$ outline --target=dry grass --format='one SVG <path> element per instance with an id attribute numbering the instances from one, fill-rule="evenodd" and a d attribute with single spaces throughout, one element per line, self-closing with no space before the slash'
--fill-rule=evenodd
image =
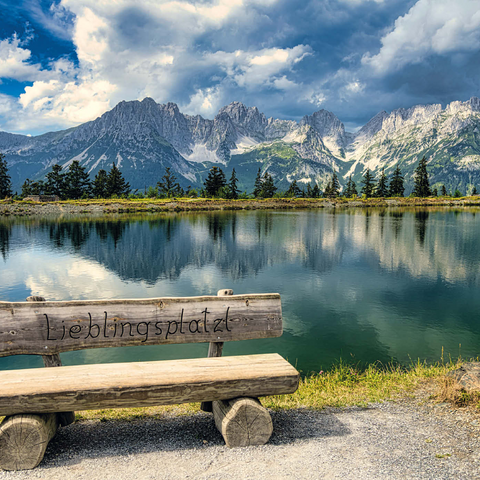
<path id="1" fill-rule="evenodd" d="M 447 402 L 458 407 L 472 407 L 476 409 L 480 409 L 480 392 L 473 391 L 467 392 L 464 387 L 453 378 L 443 376 L 445 377 L 440 378 L 438 382 L 437 391 L 435 395 L 436 400 L 440 402 Z"/>
<path id="2" fill-rule="evenodd" d="M 328 371 L 309 375 L 302 379 L 298 391 L 291 395 L 271 396 L 262 399 L 262 404 L 268 408 L 276 410 L 299 408 L 322 409 L 328 407 L 366 406 L 373 402 L 380 402 L 397 398 L 414 395 L 416 390 L 425 387 L 428 383 L 430 391 L 443 383 L 448 372 L 459 367 L 461 362 L 455 362 L 428 364 L 424 362 L 417 362 L 409 366 L 373 364 L 361 369 L 358 365 L 351 365 L 340 361 Z M 91 411 L 77 413 L 77 418 L 81 419 L 106 420 L 119 419 L 127 421 L 149 416 L 160 417 L 167 414 L 191 414 L 199 411 L 199 404 L 182 405 L 129 409 L 118 409 Z M 444 401 L 440 394 L 438 401 Z"/>
<path id="3" fill-rule="evenodd" d="M 293 395 L 268 397 L 263 403 L 268 407 L 274 409 L 287 409 L 301 407 L 315 409 L 322 409 L 326 407 L 364 406 L 373 402 L 379 402 L 413 394 L 416 389 L 445 377 L 446 373 L 458 367 L 461 363 L 455 362 L 429 364 L 425 362 L 418 362 L 406 367 L 394 364 L 383 365 L 376 363 L 362 369 L 357 366 L 339 362 L 331 370 L 310 375 L 302 379 L 298 390 Z"/>
<path id="4" fill-rule="evenodd" d="M 450 377 L 446 377 L 447 373 L 460 367 L 462 362 L 458 361 L 450 361 L 446 363 L 442 361 L 432 364 L 418 361 L 406 367 L 395 364 L 384 365 L 379 363 L 369 365 L 365 368 L 340 361 L 329 370 L 311 374 L 301 379 L 299 388 L 295 394 L 265 397 L 261 400 L 265 407 L 277 410 L 298 408 L 321 409 L 332 407 L 365 406 L 371 403 L 415 396 L 426 391 L 435 393 L 429 397 L 436 402 L 447 402 L 458 407 L 468 406 L 480 408 L 480 393 L 468 393 Z M 158 418 L 168 415 L 186 415 L 200 412 L 200 403 L 193 404 L 173 405 L 143 408 L 108 409 L 77 412 L 77 420 L 86 420 L 109 421 L 114 420 L 129 421 L 149 417 Z"/>

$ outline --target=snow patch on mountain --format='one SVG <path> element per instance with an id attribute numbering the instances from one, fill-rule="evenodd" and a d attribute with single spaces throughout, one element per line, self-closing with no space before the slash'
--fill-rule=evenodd
<path id="1" fill-rule="evenodd" d="M 225 160 L 223 160 L 217 155 L 215 151 L 209 150 L 205 144 L 195 144 L 192 149 L 192 153 L 188 155 L 185 155 L 185 157 L 188 161 L 198 163 L 209 162 L 213 163 L 226 164 Z"/>
<path id="2" fill-rule="evenodd" d="M 232 155 L 238 155 L 246 152 L 257 146 L 260 142 L 252 138 L 245 136 L 241 136 L 235 141 L 236 147 L 236 148 L 230 151 L 231 156 Z"/>

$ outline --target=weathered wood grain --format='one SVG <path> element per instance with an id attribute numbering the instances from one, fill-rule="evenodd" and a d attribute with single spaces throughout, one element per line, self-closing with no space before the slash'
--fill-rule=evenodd
<path id="1" fill-rule="evenodd" d="M 52 355 L 42 355 L 44 366 L 48 368 L 53 367 L 58 367 L 63 366 L 59 354 L 54 354 Z M 75 421 L 75 412 L 58 412 L 57 415 L 58 421 L 61 426 L 67 426 Z M 44 302 L 47 300 L 41 296 L 30 296 L 25 300 L 28 302 Z"/>
<path id="2" fill-rule="evenodd" d="M 210 342 L 207 357 L 221 357 L 223 350 L 224 342 Z M 228 296 L 233 295 L 233 289 L 222 289 L 217 292 L 217 296 L 221 297 L 224 296 Z M 208 412 L 212 412 L 212 402 L 202 402 L 200 408 L 203 411 Z"/>
<path id="3" fill-rule="evenodd" d="M 0 415 L 10 415 L 18 413 L 46 413 L 107 408 L 136 407 L 230 399 L 243 396 L 252 397 L 292 393 L 298 388 L 299 372 L 278 354 L 253 355 L 183 360 L 71 366 L 52 368 L 22 370 L 21 376 L 16 370 L 0 371 Z"/>
<path id="4" fill-rule="evenodd" d="M 267 410 L 263 407 L 258 399 L 254 398 L 237 398 L 229 400 L 213 402 L 213 412 L 216 426 L 224 438 L 227 447 L 232 448 L 266 444 L 270 438 L 273 431 L 273 427 L 271 418 Z"/>
<path id="5" fill-rule="evenodd" d="M 67 351 L 101 347 L 140 345 L 215 342 L 260 338 L 279 337 L 282 333 L 282 319 L 280 294 L 253 294 L 222 297 L 214 296 L 126 300 L 14 303 L 0 301 L 0 356 L 23 354 L 51 355 Z"/>
<path id="6" fill-rule="evenodd" d="M 0 468 L 7 470 L 22 470 L 31 469 L 37 466 L 43 458 L 48 443 L 57 430 L 58 426 L 57 416 L 53 414 L 37 415 L 21 414 L 5 418 L 0 426 Z"/>

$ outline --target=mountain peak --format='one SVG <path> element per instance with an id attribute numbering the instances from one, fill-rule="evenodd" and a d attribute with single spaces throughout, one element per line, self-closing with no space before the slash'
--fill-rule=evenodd
<path id="1" fill-rule="evenodd" d="M 157 105 L 156 101 L 153 98 L 149 97 L 145 97 L 142 101 L 141 103 L 146 104 L 153 104 Z"/>

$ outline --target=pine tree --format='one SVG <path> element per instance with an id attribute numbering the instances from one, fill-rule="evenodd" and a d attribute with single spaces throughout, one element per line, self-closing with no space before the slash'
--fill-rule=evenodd
<path id="1" fill-rule="evenodd" d="M 297 184 L 296 180 L 294 180 L 290 185 L 288 189 L 285 193 L 285 196 L 288 197 L 297 197 L 301 195 L 301 191 Z"/>
<path id="2" fill-rule="evenodd" d="M 441 196 L 447 196 L 447 193 L 445 185 L 442 185 L 441 192 Z"/>
<path id="3" fill-rule="evenodd" d="M 45 188 L 46 194 L 51 195 L 56 195 L 62 199 L 64 198 L 65 194 L 65 174 L 61 172 L 63 167 L 58 164 L 52 165 L 52 171 L 46 175 L 46 181 Z"/>
<path id="4" fill-rule="evenodd" d="M 415 170 L 414 175 L 415 176 L 413 194 L 417 197 L 427 197 L 431 195 L 431 191 L 430 189 L 427 168 L 427 164 L 425 156 L 420 160 L 419 164 Z"/>
<path id="5" fill-rule="evenodd" d="M 432 191 L 432 195 L 436 197 L 438 196 L 438 190 L 436 186 Z"/>
<path id="6" fill-rule="evenodd" d="M 361 190 L 362 194 L 363 194 L 368 198 L 372 197 L 374 195 L 375 187 L 375 182 L 371 173 L 370 172 L 369 168 L 367 168 L 362 181 L 363 186 Z"/>
<path id="7" fill-rule="evenodd" d="M 325 198 L 329 198 L 333 196 L 332 185 L 331 181 L 330 180 L 327 184 L 323 193 L 323 197 Z"/>
<path id="8" fill-rule="evenodd" d="M 206 195 L 213 197 L 219 195 L 219 190 L 224 188 L 226 185 L 226 178 L 224 173 L 222 169 L 215 166 L 210 169 L 208 176 L 204 182 Z"/>
<path id="9" fill-rule="evenodd" d="M 331 185 L 331 197 L 334 198 L 338 197 L 339 195 L 340 189 L 340 185 L 335 171 L 334 171 L 332 176 Z"/>
<path id="10" fill-rule="evenodd" d="M 104 199 L 109 197 L 108 192 L 108 174 L 104 169 L 100 169 L 94 179 L 93 184 L 92 193 L 95 198 L 100 198 Z"/>
<path id="11" fill-rule="evenodd" d="M 315 182 L 315 184 L 312 190 L 312 194 L 313 198 L 319 198 L 321 194 L 319 186 Z"/>
<path id="12" fill-rule="evenodd" d="M 261 196 L 263 185 L 261 173 L 261 168 L 259 168 L 257 174 L 254 185 L 254 189 L 252 193 L 253 193 L 254 197 L 257 198 Z"/>
<path id="13" fill-rule="evenodd" d="M 260 196 L 264 198 L 272 198 L 277 190 L 277 187 L 275 187 L 273 179 L 271 175 L 266 171 L 264 174 L 262 181 L 262 188 Z"/>
<path id="14" fill-rule="evenodd" d="M 356 197 L 358 194 L 357 190 L 356 185 L 352 178 L 352 175 L 350 175 L 344 192 L 344 197 L 349 198 Z"/>
<path id="15" fill-rule="evenodd" d="M 309 183 L 307 186 L 307 190 L 306 192 L 307 198 L 313 198 L 313 194 L 311 185 Z"/>
<path id="16" fill-rule="evenodd" d="M 78 199 L 82 198 L 82 196 L 90 194 L 91 184 L 88 173 L 87 173 L 85 168 L 81 166 L 78 160 L 74 160 L 70 166 L 68 171 L 65 177 L 65 194 L 66 198 L 71 199 Z"/>
<path id="17" fill-rule="evenodd" d="M 29 196 L 32 195 L 31 190 L 31 183 L 30 179 L 27 178 L 24 182 L 22 186 L 22 190 L 21 197 L 24 198 Z"/>
<path id="18" fill-rule="evenodd" d="M 238 179 L 236 176 L 236 172 L 234 167 L 228 184 L 229 194 L 229 198 L 232 199 L 238 199 L 238 196 L 240 191 L 237 187 Z"/>
<path id="19" fill-rule="evenodd" d="M 477 195 L 477 191 L 476 186 L 473 186 L 472 193 L 471 191 L 471 196 Z"/>
<path id="20" fill-rule="evenodd" d="M 389 190 L 387 184 L 387 177 L 385 173 L 384 169 L 383 167 L 375 190 L 375 196 L 378 197 L 383 198 L 388 196 L 389 192 Z"/>
<path id="21" fill-rule="evenodd" d="M 112 167 L 108 174 L 107 183 L 107 193 L 109 197 L 114 196 L 120 197 L 126 195 L 130 192 L 130 184 L 126 182 L 121 172 L 113 161 Z"/>
<path id="22" fill-rule="evenodd" d="M 392 197 L 404 197 L 404 180 L 399 166 L 397 165 L 392 175 L 390 183 L 390 190 L 389 195 Z"/>
<path id="23" fill-rule="evenodd" d="M 11 179 L 8 174 L 8 170 L 7 163 L 3 154 L 0 153 L 0 200 L 8 197 L 12 196 L 11 183 Z"/>
<path id="24" fill-rule="evenodd" d="M 157 186 L 160 196 L 164 197 L 169 198 L 177 196 L 182 196 L 183 190 L 180 186 L 176 181 L 176 177 L 171 171 L 170 167 L 166 167 L 164 176 L 161 179 L 161 181 L 157 182 Z"/>
<path id="25" fill-rule="evenodd" d="M 45 192 L 45 183 L 41 180 L 38 181 L 30 183 L 29 188 L 29 195 L 43 195 Z"/>

